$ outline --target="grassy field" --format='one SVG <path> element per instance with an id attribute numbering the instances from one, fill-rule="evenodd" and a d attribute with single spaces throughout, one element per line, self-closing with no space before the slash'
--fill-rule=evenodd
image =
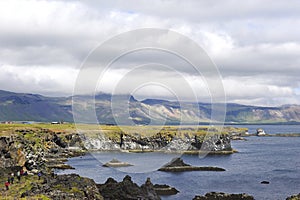
<path id="1" fill-rule="evenodd" d="M 15 130 L 25 129 L 36 130 L 40 131 L 34 131 L 33 136 L 36 134 L 42 133 L 41 129 L 46 129 L 62 134 L 79 133 L 83 133 L 91 138 L 96 137 L 101 133 L 107 137 L 113 140 L 119 140 L 121 134 L 125 134 L 134 136 L 138 137 L 149 137 L 157 135 L 170 138 L 176 137 L 180 138 L 187 137 L 193 138 L 195 135 L 200 136 L 204 136 L 208 134 L 228 134 L 233 132 L 237 132 L 244 133 L 248 128 L 221 127 L 197 126 L 114 126 L 110 125 L 76 124 L 52 124 L 40 123 L 38 124 L 0 124 L 0 136 L 7 136 L 11 134 L 16 133 Z"/>

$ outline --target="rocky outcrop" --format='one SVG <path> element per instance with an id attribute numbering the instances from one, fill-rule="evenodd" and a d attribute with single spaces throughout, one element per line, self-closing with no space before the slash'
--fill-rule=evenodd
<path id="1" fill-rule="evenodd" d="M 254 200 L 254 197 L 244 193 L 242 194 L 230 194 L 219 192 L 212 192 L 205 194 L 205 196 L 196 196 L 192 199 L 195 200 Z"/>
<path id="2" fill-rule="evenodd" d="M 98 150 L 138 150 L 142 152 L 153 151 L 174 152 L 178 151 L 182 152 L 187 151 L 202 151 L 209 152 L 228 151 L 232 151 L 230 135 L 226 134 L 218 134 L 196 135 L 192 137 L 188 136 L 189 135 L 178 136 L 171 134 L 165 134 L 158 133 L 152 136 L 146 137 L 145 135 L 144 137 L 138 134 L 134 135 L 125 134 L 120 132 L 118 137 L 112 138 L 104 134 L 100 133 L 95 137 L 89 137 L 89 133 L 82 133 L 84 145 L 87 149 Z"/>
<path id="3" fill-rule="evenodd" d="M 111 178 L 108 178 L 106 182 L 103 184 L 98 184 L 98 187 L 100 192 L 104 198 L 106 200 L 137 200 L 141 199 L 146 200 L 160 200 L 160 198 L 155 191 L 153 185 L 150 180 L 149 177 L 146 181 L 145 184 L 141 185 L 140 187 L 130 179 L 132 178 L 128 175 L 124 177 L 123 181 L 119 182 L 118 182 Z"/>
<path id="4" fill-rule="evenodd" d="M 0 137 L 0 168 L 12 167 L 21 164 L 25 164 L 25 160 L 24 155 L 20 152 L 15 144 L 13 137 Z"/>
<path id="5" fill-rule="evenodd" d="M 20 197 L 29 197 L 33 196 L 37 194 L 41 194 L 45 195 L 50 198 L 55 200 L 72 199 L 81 200 L 85 199 L 87 200 L 91 199 L 100 200 L 104 200 L 100 193 L 95 182 L 91 179 L 81 177 L 75 174 L 68 174 L 70 175 L 49 176 L 45 177 L 43 183 L 37 183 L 35 182 L 31 183 L 31 189 L 23 193 Z"/>
<path id="6" fill-rule="evenodd" d="M 159 169 L 158 169 L 159 171 L 174 172 L 192 171 L 225 171 L 225 169 L 217 167 L 206 167 L 192 166 L 183 162 L 184 161 L 180 158 L 175 158 L 170 162 L 168 163 Z"/>
<path id="7" fill-rule="evenodd" d="M 58 167 L 59 168 L 66 168 L 67 166 L 62 166 L 65 161 L 60 159 L 78 155 L 84 153 L 84 147 L 81 141 L 76 138 L 78 138 L 77 134 L 70 133 L 56 132 L 46 129 L 37 128 L 33 129 L 24 128 L 24 129 L 11 130 L 10 136 L 6 136 L 0 137 L 0 168 L 4 168 L 8 167 L 19 166 L 25 167 L 28 171 L 35 169 L 41 169 L 48 165 L 54 168 Z M 72 145 L 81 148 L 77 148 L 74 151 L 68 148 Z"/>

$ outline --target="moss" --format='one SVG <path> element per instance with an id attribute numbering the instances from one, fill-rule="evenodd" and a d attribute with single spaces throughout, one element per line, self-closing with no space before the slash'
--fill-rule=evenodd
<path id="1" fill-rule="evenodd" d="M 77 193 L 83 195 L 84 195 L 84 192 L 80 190 L 80 189 L 76 187 L 73 187 L 67 192 L 72 193 Z"/>

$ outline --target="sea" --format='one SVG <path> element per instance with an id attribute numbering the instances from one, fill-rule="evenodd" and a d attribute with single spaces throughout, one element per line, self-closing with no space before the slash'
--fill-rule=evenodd
<path id="1" fill-rule="evenodd" d="M 232 142 L 232 147 L 239 152 L 229 155 L 184 155 L 160 153 L 140 153 L 92 152 L 81 157 L 77 157 L 69 159 L 68 164 L 76 168 L 72 170 L 56 171 L 60 174 L 76 173 L 80 175 L 94 179 L 98 183 L 104 183 L 110 176 L 120 182 L 127 174 L 131 176 L 133 181 L 140 185 L 144 183 L 147 177 L 151 178 L 152 183 L 159 184 L 167 184 L 175 188 L 181 192 L 172 196 L 162 196 L 162 200 L 191 200 L 196 195 L 203 195 L 208 192 L 245 193 L 252 195 L 256 200 L 282 200 L 289 196 L 300 193 L 300 137 L 263 137 L 251 136 L 245 141 L 236 140 Z M 226 169 L 224 172 L 209 172 L 201 171 L 172 173 L 157 171 L 157 169 L 175 157 L 181 157 L 185 163 L 197 166 L 214 166 Z M 290 133 L 300 133 L 300 125 L 237 125 L 240 127 L 247 127 L 250 133 L 254 133 L 257 128 L 263 128 L 267 134 Z M 102 167 L 102 164 L 114 158 L 132 164 L 135 166 L 115 169 Z M 262 181 L 268 181 L 270 184 L 261 184 Z"/>

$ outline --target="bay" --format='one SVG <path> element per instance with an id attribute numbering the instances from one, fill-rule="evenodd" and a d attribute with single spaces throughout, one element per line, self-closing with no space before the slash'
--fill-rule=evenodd
<path id="1" fill-rule="evenodd" d="M 122 153 L 104 152 L 90 153 L 82 157 L 71 158 L 67 163 L 77 169 L 61 171 L 57 173 L 76 173 L 93 179 L 98 183 L 104 183 L 108 177 L 112 177 L 120 182 L 126 174 L 132 175 L 132 180 L 140 185 L 144 183 L 147 177 L 150 177 L 153 183 L 166 184 L 173 186 L 180 191 L 176 196 L 162 197 L 162 199 L 191 199 L 196 195 L 202 195 L 210 191 L 233 193 L 247 193 L 254 196 L 255 199 L 264 200 L 284 199 L 293 194 L 300 193 L 300 137 L 257 137 L 247 137 L 247 141 L 232 141 L 232 147 L 240 152 L 230 155 L 199 156 L 195 155 L 181 155 L 158 153 Z M 158 168 L 169 161 L 173 158 L 181 156 L 186 163 L 198 166 L 215 166 L 225 168 L 226 172 L 192 172 L 172 173 L 156 171 Z M 264 125 L 259 127 L 264 129 L 271 134 L 282 133 L 293 133 L 298 130 L 299 126 L 290 125 L 274 126 Z M 134 164 L 135 166 L 116 169 L 102 167 L 103 163 L 114 158 Z M 266 185 L 260 183 L 260 182 L 265 180 L 271 183 Z M 249 130 L 255 130 L 253 125 Z"/>

